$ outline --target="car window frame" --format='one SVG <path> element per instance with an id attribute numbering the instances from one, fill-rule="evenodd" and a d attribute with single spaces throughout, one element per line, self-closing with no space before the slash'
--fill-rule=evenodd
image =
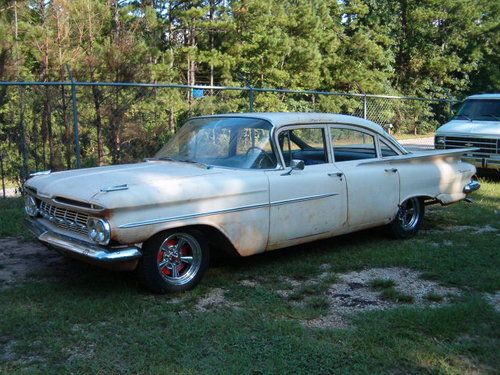
<path id="1" fill-rule="evenodd" d="M 301 124 L 296 124 L 286 125 L 279 127 L 275 133 L 274 138 L 274 142 L 279 155 L 281 166 L 282 164 L 283 169 L 290 168 L 286 166 L 284 155 L 279 143 L 279 136 L 282 132 L 295 129 L 310 128 L 318 128 L 323 130 L 323 135 L 325 139 L 325 148 L 327 159 L 325 163 L 315 165 L 327 165 L 333 163 L 332 152 L 328 139 L 329 135 L 328 124 L 320 123 L 313 123 L 315 124 L 307 123 L 303 123 Z M 316 166 L 314 165 L 309 165 L 307 167 Z"/>
<path id="2" fill-rule="evenodd" d="M 380 158 L 385 160 L 389 158 L 393 158 L 402 155 L 402 154 L 397 148 L 396 149 L 392 143 L 388 142 L 388 139 L 383 137 L 379 135 L 377 135 L 377 141 L 379 152 Z M 383 143 L 394 152 L 395 152 L 396 155 L 388 156 L 383 156 L 381 146 L 382 142 Z"/>
<path id="3" fill-rule="evenodd" d="M 347 124 L 339 124 L 335 123 L 330 125 L 329 123 L 328 128 L 329 146 L 331 150 L 332 159 L 335 164 L 340 163 L 350 163 L 354 161 L 363 162 L 363 161 L 376 160 L 381 159 L 381 152 L 378 137 L 380 137 L 378 133 L 370 130 L 363 127 L 355 126 Z M 376 157 L 372 158 L 364 159 L 357 159 L 342 161 L 336 161 L 334 151 L 334 143 L 332 142 L 331 131 L 332 128 L 344 129 L 357 131 L 361 133 L 365 133 L 373 138 L 373 142 L 375 149 Z"/>

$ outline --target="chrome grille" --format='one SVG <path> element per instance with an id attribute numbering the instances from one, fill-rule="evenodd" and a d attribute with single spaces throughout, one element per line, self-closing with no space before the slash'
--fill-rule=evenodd
<path id="1" fill-rule="evenodd" d="M 41 201 L 39 207 L 39 211 L 42 216 L 53 223 L 60 228 L 76 232 L 82 234 L 87 235 L 87 221 L 89 216 L 88 214 L 66 209 L 54 206 L 44 201 Z"/>
<path id="2" fill-rule="evenodd" d="M 479 148 L 480 150 L 472 152 L 472 155 L 484 156 L 488 156 L 492 154 L 499 154 L 499 149 L 498 144 L 500 141 L 496 139 L 486 138 L 479 138 L 457 137 L 451 137 L 445 136 L 445 149 L 461 148 L 465 148 L 470 147 Z"/>

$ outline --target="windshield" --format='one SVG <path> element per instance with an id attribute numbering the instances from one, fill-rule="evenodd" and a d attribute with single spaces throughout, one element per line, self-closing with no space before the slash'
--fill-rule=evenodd
<path id="1" fill-rule="evenodd" d="M 239 117 L 228 118 L 214 117 L 193 119 L 187 122 L 165 146 L 154 157 L 158 159 L 198 163 L 215 166 L 250 169 L 266 169 L 275 168 L 277 164 L 276 158 L 272 148 L 270 138 L 272 126 L 265 120 Z"/>
<path id="2" fill-rule="evenodd" d="M 496 99 L 467 99 L 464 103 L 458 112 L 455 118 L 459 119 L 463 119 L 471 121 L 473 120 L 490 121 L 500 121 L 500 100 Z"/>

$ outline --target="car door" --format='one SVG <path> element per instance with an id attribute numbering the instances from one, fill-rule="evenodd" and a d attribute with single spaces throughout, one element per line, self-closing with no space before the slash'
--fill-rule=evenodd
<path id="1" fill-rule="evenodd" d="M 331 125 L 329 131 L 335 164 L 344 175 L 347 183 L 348 199 L 348 226 L 353 229 L 364 227 L 369 227 L 388 223 L 393 220 L 398 209 L 399 199 L 399 177 L 397 169 L 383 159 L 377 144 L 377 134 L 363 128 L 346 125 Z"/>
<path id="2" fill-rule="evenodd" d="M 280 130 L 277 137 L 283 157 L 282 162 L 286 165 L 284 170 L 267 171 L 270 187 L 270 229 L 268 247 L 270 249 L 294 243 L 304 242 L 304 238 L 334 231 L 345 224 L 347 217 L 347 201 L 345 180 L 339 177 L 340 172 L 331 161 L 327 145 L 326 126 L 320 126 L 304 125 L 291 127 Z M 289 167 L 291 160 L 302 160 L 305 165 L 303 170 L 296 170 L 290 171 Z"/>

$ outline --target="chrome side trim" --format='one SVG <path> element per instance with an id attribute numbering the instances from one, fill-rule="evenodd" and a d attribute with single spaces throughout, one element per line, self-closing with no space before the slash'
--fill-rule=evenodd
<path id="1" fill-rule="evenodd" d="M 243 211 L 248 210 L 282 205 L 290 203 L 297 203 L 317 199 L 321 199 L 338 195 L 338 193 L 331 193 L 327 194 L 321 194 L 276 201 L 269 203 L 265 203 L 241 206 L 222 210 L 213 211 L 202 213 L 181 215 L 172 217 L 154 219 L 124 224 L 120 225 L 119 228 L 133 228 L 148 225 L 158 224 L 162 223 L 185 220 L 202 217 Z"/>
<path id="2" fill-rule="evenodd" d="M 331 193 L 327 194 L 321 194 L 302 197 L 289 199 L 284 200 L 274 201 L 270 203 L 270 206 L 277 206 L 292 203 L 304 202 L 305 201 L 319 199 L 326 198 L 339 195 L 338 193 Z"/>
<path id="3" fill-rule="evenodd" d="M 141 226 L 157 224 L 176 221 L 186 220 L 206 216 L 211 216 L 221 214 L 230 213 L 253 209 L 261 208 L 269 206 L 268 202 L 262 204 L 258 204 L 243 206 L 221 210 L 195 214 L 188 214 L 165 218 L 161 218 L 142 221 L 129 223 L 120 225 L 119 228 L 132 228 Z"/>

